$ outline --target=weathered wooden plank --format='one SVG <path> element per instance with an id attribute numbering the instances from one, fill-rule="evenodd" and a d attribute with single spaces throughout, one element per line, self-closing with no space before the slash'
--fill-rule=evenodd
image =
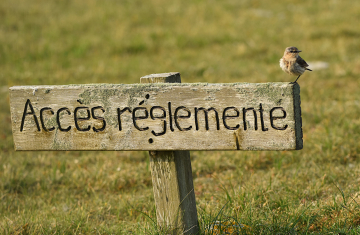
<path id="1" fill-rule="evenodd" d="M 192 170 L 189 151 L 185 150 L 181 151 L 150 151 L 150 163 L 152 178 L 155 204 L 156 204 L 157 223 L 161 227 L 164 234 L 197 234 L 199 230 L 196 205 L 195 197 L 192 174 Z M 141 83 L 175 82 L 181 83 L 180 74 L 178 73 L 166 73 L 164 74 L 154 74 L 142 77 L 141 79 Z"/>
<path id="2" fill-rule="evenodd" d="M 190 84 L 163 83 L 159 84 L 100 84 L 53 86 L 16 86 L 10 88 L 10 101 L 14 141 L 16 150 L 205 150 L 289 150 L 302 149 L 302 141 L 300 99 L 300 88 L 298 84 L 282 83 L 249 83 L 215 84 L 200 83 Z"/>

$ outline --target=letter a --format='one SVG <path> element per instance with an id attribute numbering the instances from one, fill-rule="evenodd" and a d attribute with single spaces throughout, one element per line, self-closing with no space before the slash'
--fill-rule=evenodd
<path id="1" fill-rule="evenodd" d="M 32 105 L 29 99 L 26 102 L 24 109 L 20 130 L 21 133 L 23 130 L 25 118 L 28 115 L 33 115 L 33 117 L 37 127 L 37 130 L 40 131 L 40 128 L 38 120 L 36 116 Z M 30 111 L 31 112 L 27 112 L 28 107 L 29 105 Z"/>

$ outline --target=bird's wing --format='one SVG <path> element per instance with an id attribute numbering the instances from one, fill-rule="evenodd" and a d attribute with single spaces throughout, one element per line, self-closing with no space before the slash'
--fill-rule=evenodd
<path id="1" fill-rule="evenodd" d="M 300 56 L 298 56 L 296 61 L 301 67 L 305 68 L 309 66 L 306 62 L 307 61 L 303 60 Z"/>

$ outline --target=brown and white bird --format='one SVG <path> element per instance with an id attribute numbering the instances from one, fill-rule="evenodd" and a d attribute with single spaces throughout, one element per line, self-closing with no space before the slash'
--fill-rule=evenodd
<path id="1" fill-rule="evenodd" d="M 305 70 L 312 71 L 306 67 L 310 66 L 306 63 L 306 61 L 302 59 L 299 55 L 300 50 L 299 50 L 295 47 L 287 47 L 285 50 L 283 57 L 280 60 L 280 66 L 284 72 L 289 73 L 287 74 L 298 76 L 294 83 L 296 83 L 299 78 L 305 71 Z"/>

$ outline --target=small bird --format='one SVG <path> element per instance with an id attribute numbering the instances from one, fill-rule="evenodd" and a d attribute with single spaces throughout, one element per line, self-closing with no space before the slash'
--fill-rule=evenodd
<path id="1" fill-rule="evenodd" d="M 294 83 L 296 83 L 299 78 L 305 71 L 305 70 L 312 71 L 306 67 L 310 66 L 306 63 L 306 61 L 302 59 L 299 55 L 300 50 L 299 50 L 295 47 L 287 47 L 285 50 L 283 57 L 280 60 L 280 66 L 284 72 L 285 72 L 291 75 L 295 75 L 298 76 Z"/>

